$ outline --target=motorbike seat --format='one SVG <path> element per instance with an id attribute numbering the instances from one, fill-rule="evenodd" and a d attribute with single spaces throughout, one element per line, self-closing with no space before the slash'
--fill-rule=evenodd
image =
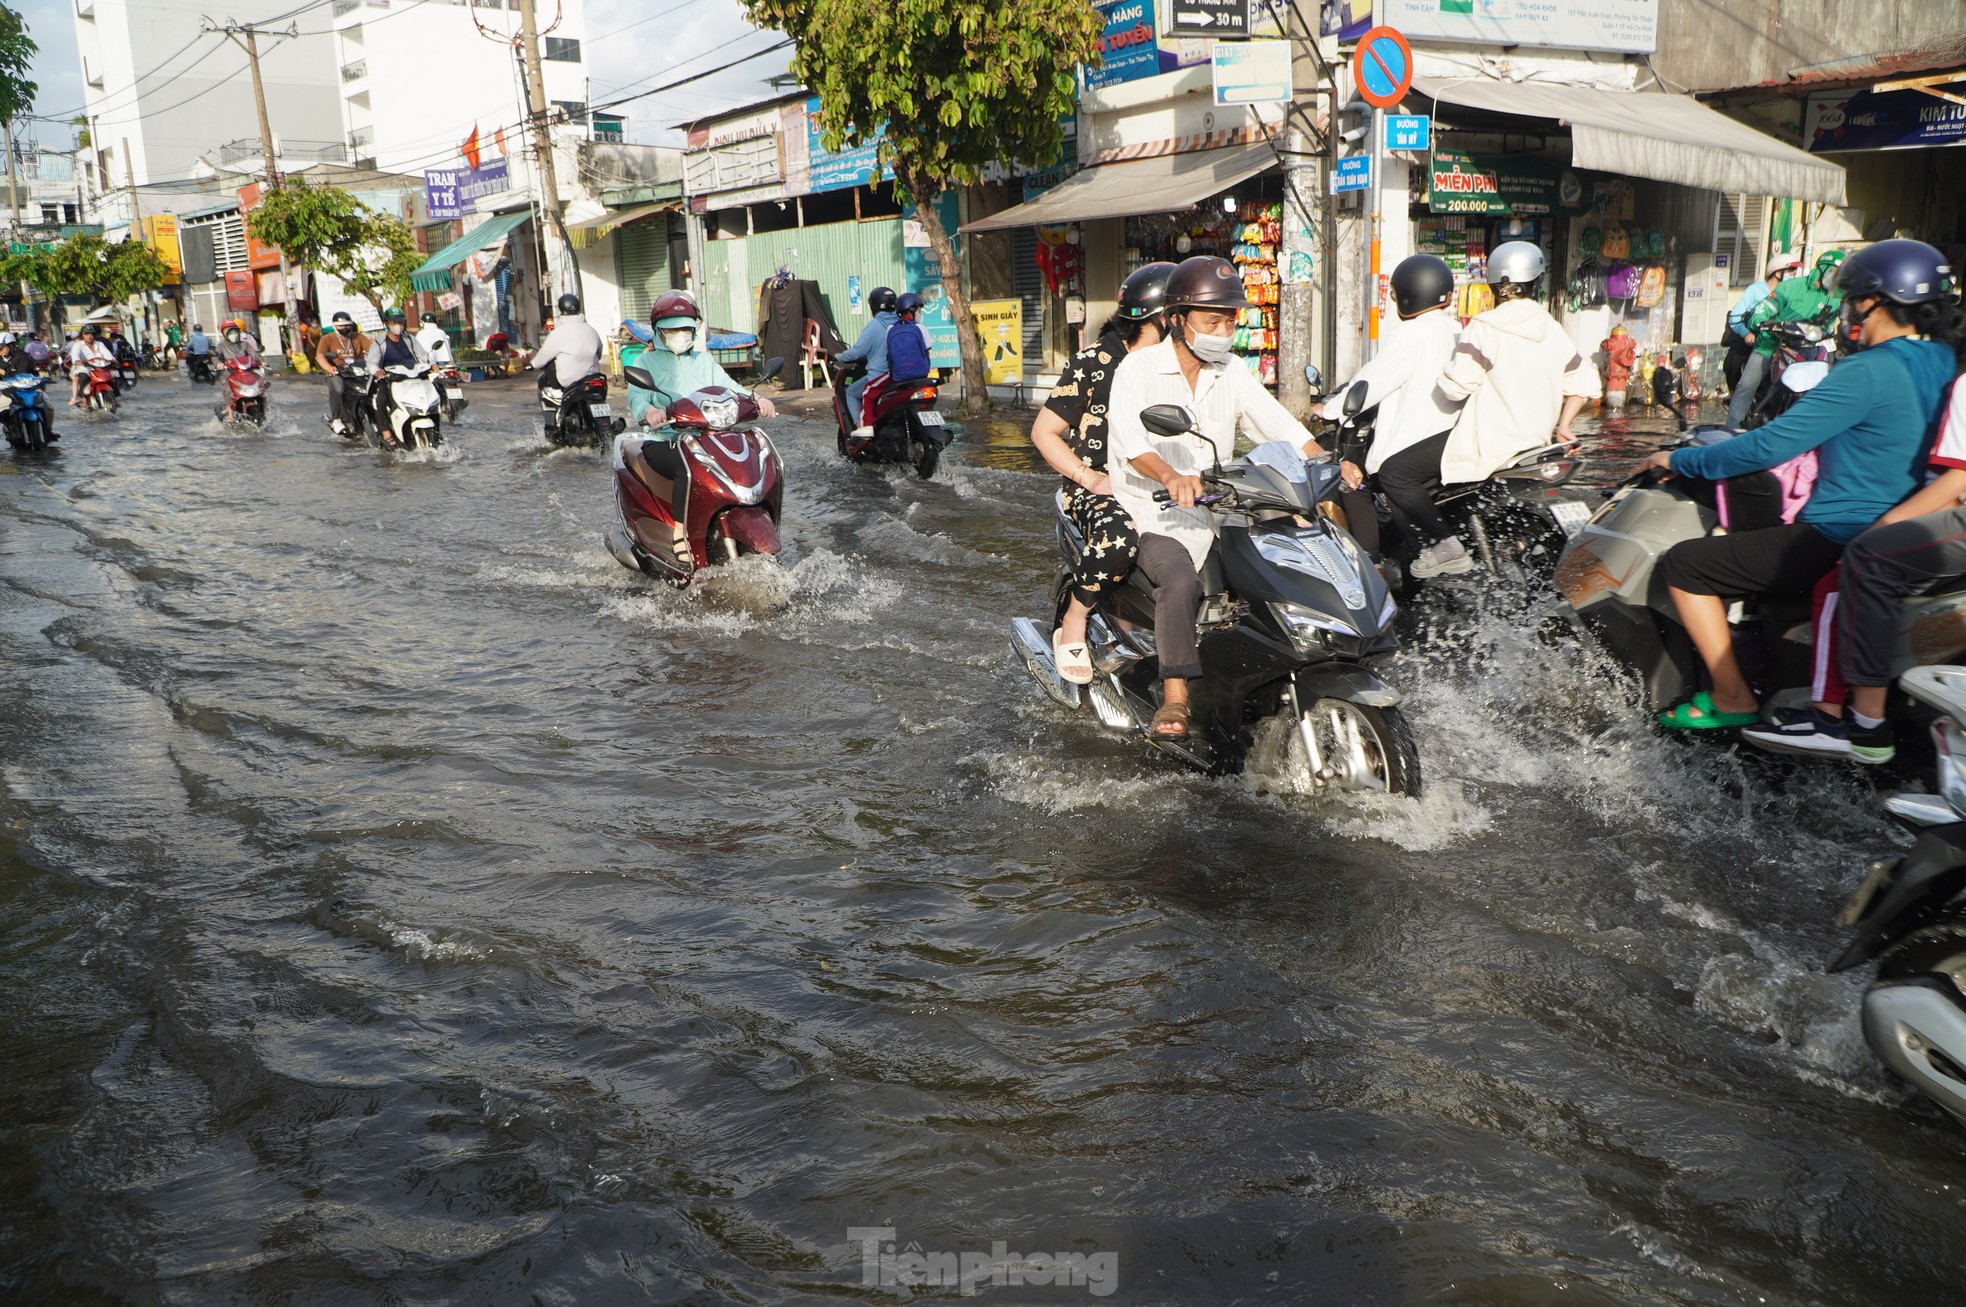
<path id="1" fill-rule="evenodd" d="M 1941 579 L 1928 589 L 1922 592 L 1925 596 L 1932 597 L 1942 596 L 1966 592 L 1966 574 Z"/>

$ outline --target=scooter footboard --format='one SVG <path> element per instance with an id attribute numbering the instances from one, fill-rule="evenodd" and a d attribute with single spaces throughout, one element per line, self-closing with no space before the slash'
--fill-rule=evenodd
<path id="1" fill-rule="evenodd" d="M 1829 968 L 1833 972 L 1846 970 L 1877 957 L 1914 930 L 1934 919 L 1949 901 L 1966 888 L 1966 821 L 1920 830 L 1913 848 L 1878 885 L 1868 881 L 1859 891 L 1866 901 L 1851 904 L 1857 911 L 1856 936 Z"/>

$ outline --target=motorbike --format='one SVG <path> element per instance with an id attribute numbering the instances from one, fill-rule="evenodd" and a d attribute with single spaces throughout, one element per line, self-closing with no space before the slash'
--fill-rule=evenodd
<path id="1" fill-rule="evenodd" d="M 609 551 L 623 565 L 682 590 L 703 568 L 748 554 L 778 555 L 784 482 L 783 463 L 769 437 L 752 423 L 760 412 L 754 398 L 712 385 L 670 403 L 665 410 L 666 423 L 680 432 L 674 443 L 649 441 L 641 431 L 618 432 L 613 440 L 616 501 L 621 520 L 604 537 Z M 631 385 L 654 390 L 653 377 L 643 368 L 629 367 L 626 374 Z M 774 377 L 784 362 L 776 358 L 767 363 L 761 378 Z"/>
<path id="2" fill-rule="evenodd" d="M 138 361 L 133 354 L 117 358 L 113 370 L 121 390 L 128 391 L 133 390 L 139 379 Z"/>
<path id="3" fill-rule="evenodd" d="M 83 388 L 84 405 L 92 410 L 115 412 L 120 408 L 119 391 L 114 372 L 110 366 L 92 366 Z"/>
<path id="4" fill-rule="evenodd" d="M 229 422 L 248 422 L 256 426 L 264 425 L 266 417 L 266 397 L 268 382 L 261 363 L 241 358 L 227 360 L 226 371 L 226 404 L 219 411 L 222 418 Z"/>
<path id="5" fill-rule="evenodd" d="M 951 437 L 943 415 L 935 407 L 939 393 L 935 379 L 897 385 L 871 383 L 862 397 L 871 434 L 860 438 L 853 434 L 861 425 L 849 411 L 846 396 L 847 385 L 862 373 L 860 368 L 842 368 L 834 376 L 833 406 L 838 428 L 838 449 L 842 455 L 855 462 L 911 464 L 921 479 L 931 478 Z"/>
<path id="6" fill-rule="evenodd" d="M 465 382 L 463 374 L 454 363 L 435 363 L 432 378 L 442 396 L 442 415 L 445 423 L 454 423 L 470 402 L 460 394 Z"/>
<path id="7" fill-rule="evenodd" d="M 1941 714 L 1932 724 L 1939 794 L 1901 793 L 1886 798 L 1886 812 L 1915 837 L 1908 853 L 1874 863 L 1837 922 L 1856 933 L 1828 969 L 1837 973 L 1877 960 L 1878 970 L 1862 1001 L 1862 1025 L 1867 1043 L 1887 1067 L 1966 1126 L 1966 900 L 1961 897 L 1966 888 L 1966 666 L 1923 666 L 1906 671 L 1899 682 L 1906 695 Z"/>
<path id="8" fill-rule="evenodd" d="M 564 389 L 549 382 L 539 392 L 546 438 L 550 444 L 561 447 L 598 445 L 607 437 L 621 434 L 626 428 L 625 419 L 614 416 L 608 400 L 608 379 L 603 373 L 595 372 Z"/>
<path id="9" fill-rule="evenodd" d="M 1049 698 L 1075 712 L 1086 706 L 1106 728 L 1141 736 L 1155 749 L 1201 771 L 1232 773 L 1243 769 L 1260 736 L 1282 739 L 1287 768 L 1300 789 L 1420 794 L 1422 778 L 1418 752 L 1394 691 L 1371 668 L 1399 645 L 1391 625 L 1399 606 L 1378 569 L 1346 531 L 1320 510 L 1344 485 L 1337 460 L 1309 461 L 1288 442 L 1269 442 L 1200 477 L 1208 491 L 1196 502 L 1220 517 L 1217 543 L 1203 568 L 1204 601 L 1198 620 L 1203 675 L 1190 684 L 1194 717 L 1186 739 L 1159 738 L 1149 729 L 1159 691 L 1152 585 L 1138 568 L 1093 611 L 1088 622 L 1088 645 L 1096 679 L 1085 688 L 1062 680 L 1055 665 L 1051 636 L 1069 601 L 1070 572 L 1086 547 L 1057 496 L 1057 538 L 1063 559 L 1052 583 L 1050 620 L 1014 619 L 1011 625 L 1011 647 Z M 1155 405 L 1140 414 L 1147 429 L 1169 437 L 1195 432 L 1193 416 L 1180 405 Z"/>
<path id="10" fill-rule="evenodd" d="M 372 401 L 375 378 L 365 366 L 350 362 L 341 364 L 335 375 L 343 385 L 345 421 L 340 428 L 334 428 L 333 419 L 329 419 L 331 429 L 345 439 L 364 442 L 373 445 L 380 443 L 369 435 L 369 430 L 374 424 Z"/>
<path id="11" fill-rule="evenodd" d="M 1754 429 L 1785 413 L 1802 393 L 1813 387 L 1834 357 L 1835 343 L 1832 331 L 1813 323 L 1801 322 L 1770 322 L 1759 329 L 1771 332 L 1776 341 L 1776 350 L 1762 387 L 1742 423 L 1742 430 Z M 1787 381 L 1790 369 L 1801 366 L 1806 385 Z"/>
<path id="12" fill-rule="evenodd" d="M 0 428 L 9 444 L 25 452 L 38 452 L 60 437 L 54 432 L 41 377 L 32 372 L 18 372 L 0 379 L 0 389 L 5 391 L 6 405 L 0 408 Z"/>
<path id="13" fill-rule="evenodd" d="M 213 363 L 213 357 L 210 353 L 202 354 L 187 352 L 185 356 L 187 380 L 194 384 L 216 384 L 217 373 Z"/>
<path id="14" fill-rule="evenodd" d="M 441 443 L 441 393 L 430 378 L 431 368 L 426 362 L 413 365 L 392 365 L 386 368 L 386 379 L 376 385 L 372 393 L 372 414 L 376 433 L 371 442 L 387 446 L 392 438 L 396 445 L 404 450 L 432 448 Z"/>

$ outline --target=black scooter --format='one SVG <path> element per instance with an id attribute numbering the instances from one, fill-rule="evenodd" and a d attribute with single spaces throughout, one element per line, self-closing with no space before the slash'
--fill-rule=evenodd
<path id="1" fill-rule="evenodd" d="M 188 381 L 193 384 L 215 384 L 217 380 L 217 373 L 211 353 L 201 354 L 187 352 L 185 356 Z"/>
<path id="2" fill-rule="evenodd" d="M 1205 673 L 1192 685 L 1193 724 L 1185 740 L 1155 736 L 1149 728 L 1159 693 L 1152 586 L 1138 569 L 1091 614 L 1087 637 L 1096 679 L 1082 690 L 1057 675 L 1050 637 L 1069 600 L 1069 572 L 1086 547 L 1059 503 L 1057 530 L 1064 561 L 1054 581 L 1051 621 L 1013 620 L 1011 645 L 1048 696 L 1073 711 L 1086 703 L 1108 728 L 1142 735 L 1156 749 L 1210 772 L 1239 772 L 1257 743 L 1277 741 L 1281 768 L 1295 789 L 1374 791 L 1417 796 L 1421 787 L 1420 759 L 1396 693 L 1370 669 L 1399 644 L 1391 626 L 1398 606 L 1371 558 L 1323 510 L 1344 484 L 1336 460 L 1311 462 L 1289 443 L 1270 442 L 1200 478 L 1210 490 L 1197 504 L 1221 516 L 1217 543 L 1204 568 L 1199 650 Z M 1180 405 L 1156 405 L 1141 412 L 1142 424 L 1164 438 L 1196 433 L 1193 416 Z"/>

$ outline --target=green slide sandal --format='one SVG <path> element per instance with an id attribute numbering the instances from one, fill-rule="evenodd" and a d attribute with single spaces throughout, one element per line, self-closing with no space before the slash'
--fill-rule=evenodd
<path id="1" fill-rule="evenodd" d="M 1678 730 L 1703 730 L 1736 728 L 1758 724 L 1761 720 L 1759 712 L 1721 712 L 1714 709 L 1709 692 L 1697 692 L 1689 701 L 1658 715 L 1658 722 L 1665 727 Z"/>

